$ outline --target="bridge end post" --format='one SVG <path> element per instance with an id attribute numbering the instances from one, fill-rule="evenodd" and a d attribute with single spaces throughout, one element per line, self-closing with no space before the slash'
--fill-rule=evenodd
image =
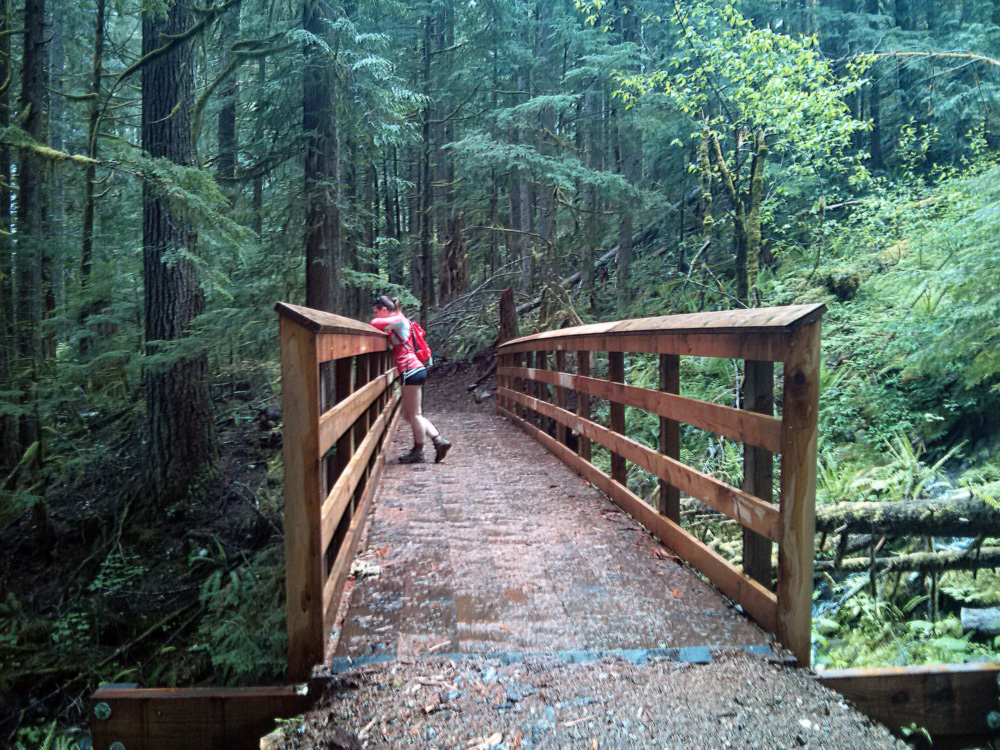
<path id="1" fill-rule="evenodd" d="M 812 601 L 814 566 L 815 506 L 819 387 L 819 371 L 821 352 L 821 318 L 799 328 L 792 333 L 788 355 L 784 363 L 784 389 L 781 439 L 782 451 L 780 490 L 781 537 L 777 576 L 778 638 L 797 658 L 801 666 L 809 668 L 811 660 Z"/>
<path id="2" fill-rule="evenodd" d="M 311 675 L 313 665 L 323 661 L 323 596 L 321 540 L 320 534 L 322 492 L 319 468 L 320 379 L 316 334 L 282 315 L 279 324 L 281 350 L 284 484 L 285 494 L 285 518 L 286 600 L 288 675 L 291 682 L 305 682 Z"/>

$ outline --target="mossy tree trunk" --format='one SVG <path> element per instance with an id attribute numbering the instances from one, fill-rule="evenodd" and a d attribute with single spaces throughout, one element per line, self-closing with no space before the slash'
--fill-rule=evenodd
<path id="1" fill-rule="evenodd" d="M 11 192 L 9 187 L 11 178 L 11 158 L 10 147 L 0 143 L 0 309 L 0 391 L 13 393 L 15 384 L 14 373 L 14 363 L 16 343 L 14 293 L 14 273 L 11 236 Z M 19 457 L 19 442 L 17 432 L 17 421 L 13 415 L 0 415 L 0 469 L 9 469 L 15 465 Z M 11 44 L 11 0 L 1 0 L 0 5 L 0 80 L 12 79 Z M 10 126 L 10 86 L 3 86 L 0 90 L 0 129 Z"/>
<path id="2" fill-rule="evenodd" d="M 147 354 L 159 356 L 147 364 L 144 375 L 146 394 L 149 461 L 152 487 L 162 502 L 201 495 L 217 471 L 218 445 L 209 396 L 207 356 L 200 347 L 178 347 L 178 342 L 189 337 L 192 321 L 203 312 L 205 303 L 193 256 L 197 251 L 197 235 L 186 216 L 155 183 L 145 182 L 143 189 L 143 248 L 145 292 L 145 330 Z M 186 167 L 194 164 L 191 121 L 195 62 L 190 43 L 185 41 L 148 60 L 142 75 L 142 147 L 151 155 Z M 164 46 L 164 42 L 187 31 L 195 20 L 192 8 L 185 1 L 171 3 L 166 15 L 143 14 L 143 57 Z"/>
<path id="3" fill-rule="evenodd" d="M 45 181 L 48 171 L 48 164 L 30 149 L 23 149 L 18 170 L 16 272 L 17 279 L 16 328 L 19 386 L 23 394 L 19 441 L 20 446 L 27 448 L 39 439 L 39 423 L 31 403 L 43 356 L 41 330 L 43 303 L 43 264 L 45 220 Z M 46 0 L 26 0 L 24 8 L 24 46 L 22 60 L 22 89 L 20 99 L 19 124 L 36 143 L 46 144 L 49 100 L 48 89 L 48 33 L 45 27 Z"/>
<path id="4" fill-rule="evenodd" d="M 757 285 L 761 237 L 761 205 L 764 193 L 764 170 L 768 155 L 766 136 L 762 128 L 755 132 L 749 192 L 743 195 L 737 188 L 733 173 L 726 164 L 717 136 L 713 132 L 708 135 L 711 156 L 725 188 L 733 205 L 734 219 L 734 243 L 736 296 L 741 303 L 752 307 L 758 304 Z"/>

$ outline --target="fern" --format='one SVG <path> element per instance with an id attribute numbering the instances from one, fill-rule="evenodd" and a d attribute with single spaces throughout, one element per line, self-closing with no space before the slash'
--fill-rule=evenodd
<path id="1" fill-rule="evenodd" d="M 228 572 L 217 570 L 210 574 L 202 586 L 201 599 L 207 610 L 200 627 L 200 635 L 204 642 L 204 647 L 211 660 L 216 677 L 225 684 L 246 684 L 282 674 L 286 666 L 286 641 L 284 599 L 284 571 L 283 556 L 278 548 L 270 548 L 258 553 L 245 565 Z"/>

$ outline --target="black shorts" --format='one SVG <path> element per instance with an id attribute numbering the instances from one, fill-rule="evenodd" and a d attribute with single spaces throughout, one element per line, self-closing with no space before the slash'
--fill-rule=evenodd
<path id="1" fill-rule="evenodd" d="M 408 386 L 421 386 L 427 382 L 427 371 L 425 367 L 418 370 L 409 372 L 410 373 L 403 375 L 402 384 Z"/>

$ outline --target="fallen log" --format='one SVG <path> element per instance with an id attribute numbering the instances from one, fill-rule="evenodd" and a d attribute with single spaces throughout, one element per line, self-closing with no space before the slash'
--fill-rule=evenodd
<path id="1" fill-rule="evenodd" d="M 1000 535 L 1000 509 L 966 491 L 940 499 L 877 503 L 865 502 L 848 502 L 816 507 L 816 530 L 820 533 L 836 533 L 899 536 L 919 535 L 924 536 L 953 536 L 968 537 Z"/>
<path id="2" fill-rule="evenodd" d="M 925 574 L 950 570 L 969 570 L 1000 567 L 1000 546 L 951 552 L 923 552 L 903 554 L 889 557 L 875 558 L 874 565 L 879 574 L 897 571 L 911 571 Z M 830 560 L 815 561 L 815 572 L 839 572 L 855 573 L 868 571 L 872 565 L 872 557 L 843 558 L 839 567 L 835 567 L 835 561 Z"/>
<path id="3" fill-rule="evenodd" d="M 963 631 L 975 631 L 981 634 L 992 636 L 1000 635 L 1000 607 L 980 608 L 972 608 L 962 607 L 959 612 Z"/>

